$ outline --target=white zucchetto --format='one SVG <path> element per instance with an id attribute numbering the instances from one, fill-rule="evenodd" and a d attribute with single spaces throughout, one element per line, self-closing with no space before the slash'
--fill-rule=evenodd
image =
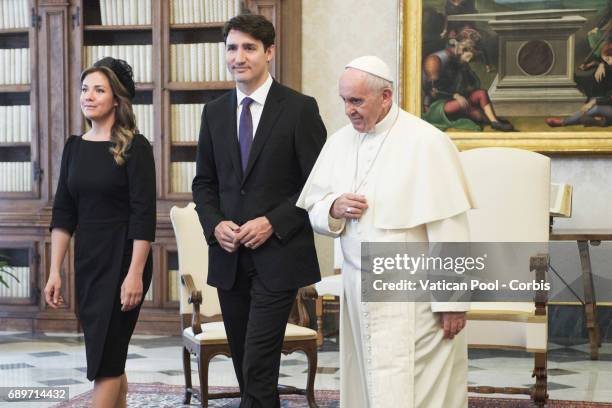
<path id="1" fill-rule="evenodd" d="M 351 68 L 359 70 L 381 78 L 386 80 L 393 83 L 393 78 L 391 74 L 390 70 L 388 66 L 383 60 L 378 57 L 374 56 L 363 56 L 355 59 L 348 63 L 344 68 Z"/>

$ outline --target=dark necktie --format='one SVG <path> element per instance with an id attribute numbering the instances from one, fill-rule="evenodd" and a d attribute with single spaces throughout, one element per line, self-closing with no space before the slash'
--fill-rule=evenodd
<path id="1" fill-rule="evenodd" d="M 241 101 L 242 109 L 239 122 L 239 140 L 241 155 L 241 160 L 243 172 L 246 170 L 249 154 L 253 139 L 253 124 L 250 106 L 253 101 L 250 97 L 246 97 Z"/>

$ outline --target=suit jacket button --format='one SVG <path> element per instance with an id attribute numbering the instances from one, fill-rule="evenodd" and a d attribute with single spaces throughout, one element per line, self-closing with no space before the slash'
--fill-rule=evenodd
<path id="1" fill-rule="evenodd" d="M 241 189 L 240 192 L 240 194 L 244 196 L 245 194 L 246 196 L 246 193 L 244 189 Z"/>

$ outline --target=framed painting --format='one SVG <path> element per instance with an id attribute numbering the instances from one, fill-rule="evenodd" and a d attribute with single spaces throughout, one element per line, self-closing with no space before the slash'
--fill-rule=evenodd
<path id="1" fill-rule="evenodd" d="M 405 109 L 447 132 L 461 150 L 489 146 L 517 147 L 547 153 L 612 153 L 612 0 L 460 0 L 401 0 L 402 30 L 401 59 L 401 104 Z"/>

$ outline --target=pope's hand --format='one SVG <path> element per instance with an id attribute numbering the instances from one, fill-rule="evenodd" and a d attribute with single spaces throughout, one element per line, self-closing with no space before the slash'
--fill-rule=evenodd
<path id="1" fill-rule="evenodd" d="M 448 339 L 452 339 L 465 327 L 466 319 L 466 312 L 441 312 L 440 315 L 441 324 L 444 331 L 444 338 Z"/>
<path id="2" fill-rule="evenodd" d="M 344 218 L 349 219 L 360 219 L 364 212 L 368 207 L 365 196 L 349 193 L 344 193 L 335 200 L 330 210 L 330 214 L 333 218 L 338 219 Z"/>

